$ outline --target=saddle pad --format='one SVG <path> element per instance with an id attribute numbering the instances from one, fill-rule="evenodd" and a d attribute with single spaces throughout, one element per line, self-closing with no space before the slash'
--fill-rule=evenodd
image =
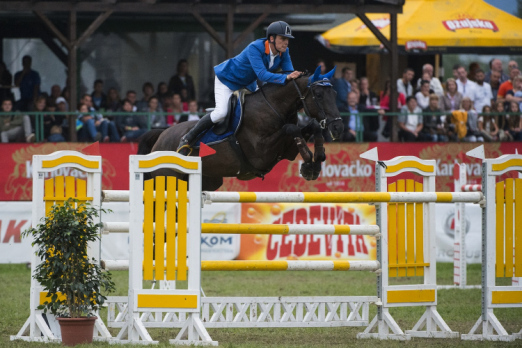
<path id="1" fill-rule="evenodd" d="M 209 146 L 221 142 L 233 134 L 235 134 L 239 128 L 243 114 L 243 107 L 242 107 L 244 99 L 242 98 L 238 98 L 237 104 L 233 115 L 233 119 L 231 125 L 226 133 L 217 136 L 214 132 L 214 127 L 210 128 L 196 143 L 193 147 L 195 148 L 199 148 L 201 142 Z"/>

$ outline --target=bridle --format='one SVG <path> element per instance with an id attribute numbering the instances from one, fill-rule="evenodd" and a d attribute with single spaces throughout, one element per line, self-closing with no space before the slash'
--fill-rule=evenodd
<path id="1" fill-rule="evenodd" d="M 305 101 L 309 94 L 311 95 L 314 102 L 316 106 L 319 111 L 320 116 L 323 117 L 318 121 L 322 129 L 326 129 L 331 123 L 342 120 L 342 118 L 338 117 L 334 119 L 329 120 L 327 117 L 323 107 L 318 101 L 313 87 L 319 86 L 332 88 L 331 82 L 327 79 L 316 81 L 312 83 L 308 82 L 307 87 L 307 92 L 303 95 L 300 90 L 294 78 L 292 81 L 296 89 L 303 106 L 305 113 L 308 117 L 313 118 L 305 102 Z M 264 92 L 262 86 L 259 87 L 266 102 L 275 114 L 284 121 L 286 122 L 284 118 L 275 110 L 266 97 Z"/>
<path id="2" fill-rule="evenodd" d="M 312 83 L 308 82 L 306 92 L 303 96 L 294 78 L 292 81 L 298 93 L 300 99 L 302 103 L 305 113 L 308 117 L 312 118 L 305 101 L 309 94 L 311 94 L 313 100 L 319 112 L 322 117 L 319 121 L 321 128 L 324 129 L 328 127 L 331 123 L 342 120 L 341 117 L 339 117 L 332 119 L 328 119 L 324 110 L 323 106 L 318 102 L 314 89 L 315 86 L 319 86 L 332 88 L 332 85 L 328 79 L 316 81 Z"/>

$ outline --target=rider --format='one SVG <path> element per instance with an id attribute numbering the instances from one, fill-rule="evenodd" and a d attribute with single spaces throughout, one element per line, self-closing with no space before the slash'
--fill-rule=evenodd
<path id="1" fill-rule="evenodd" d="M 182 137 L 177 151 L 185 155 L 189 152 L 189 148 L 197 136 L 225 118 L 228 111 L 228 101 L 233 92 L 242 88 L 246 88 L 253 92 L 257 89 L 257 79 L 263 82 L 269 82 L 283 85 L 288 80 L 298 78 L 302 73 L 294 70 L 289 53 L 288 47 L 289 39 L 293 38 L 290 26 L 281 20 L 270 24 L 267 29 L 265 38 L 259 39 L 251 43 L 238 55 L 214 67 L 215 75 L 215 109 L 201 118 L 198 122 L 187 134 Z M 290 74 L 273 74 L 280 68 L 286 72 L 290 71 Z"/>

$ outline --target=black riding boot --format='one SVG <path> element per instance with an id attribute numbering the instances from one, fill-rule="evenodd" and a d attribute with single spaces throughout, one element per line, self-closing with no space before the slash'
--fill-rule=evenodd
<path id="1" fill-rule="evenodd" d="M 194 141 L 195 141 L 197 136 L 203 132 L 211 128 L 215 124 L 211 121 L 210 113 L 202 117 L 194 127 L 186 134 L 181 138 L 177 151 L 179 153 L 186 156 L 190 153 L 190 146 L 192 146 Z"/>

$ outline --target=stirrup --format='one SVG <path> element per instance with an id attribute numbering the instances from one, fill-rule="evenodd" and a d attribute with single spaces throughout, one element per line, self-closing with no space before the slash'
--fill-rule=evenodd
<path id="1" fill-rule="evenodd" d="M 182 154 L 182 155 L 184 154 L 180 152 L 184 149 L 185 149 L 185 148 L 190 150 L 191 151 L 187 154 L 183 156 L 191 156 L 189 155 L 193 152 L 193 148 L 190 145 L 186 144 L 188 145 L 184 145 L 178 148 L 176 152 Z"/>

